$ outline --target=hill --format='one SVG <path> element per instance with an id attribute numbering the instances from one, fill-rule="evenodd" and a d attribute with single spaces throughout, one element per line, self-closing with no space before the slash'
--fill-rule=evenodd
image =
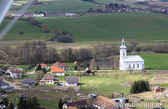
<path id="1" fill-rule="evenodd" d="M 4 40 L 30 40 L 43 39 L 47 39 L 49 35 L 50 34 L 45 34 L 41 28 L 31 25 L 27 22 L 23 21 L 18 21 L 12 28 L 8 33 L 3 39 Z M 9 23 L 9 20 L 5 20 L 0 27 L 0 31 L 2 31 L 5 26 Z M 20 34 L 18 33 L 22 32 L 25 34 Z"/>
<path id="2" fill-rule="evenodd" d="M 131 39 L 152 40 L 168 40 L 167 33 L 168 35 L 167 27 L 168 29 L 168 22 L 167 15 L 156 14 L 148 13 L 119 13 L 117 14 L 111 14 L 99 15 L 89 16 L 74 18 L 68 18 L 62 17 L 56 18 L 52 17 L 48 18 L 37 18 L 37 20 L 44 23 L 49 25 L 52 28 L 58 28 L 61 30 L 67 30 L 72 32 L 75 38 L 75 41 L 111 41 L 115 39 L 120 39 L 124 36 L 127 39 Z"/>

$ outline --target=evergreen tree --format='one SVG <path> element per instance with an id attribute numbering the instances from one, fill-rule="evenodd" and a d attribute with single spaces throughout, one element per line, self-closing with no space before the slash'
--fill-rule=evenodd
<path id="1" fill-rule="evenodd" d="M 74 57 L 72 51 L 71 47 L 70 49 L 69 47 L 67 57 L 67 62 L 72 62 Z"/>
<path id="2" fill-rule="evenodd" d="M 62 109 L 63 105 L 62 99 L 60 99 L 59 102 L 59 109 Z"/>
<path id="3" fill-rule="evenodd" d="M 42 66 L 39 64 L 38 63 L 36 70 L 34 71 L 37 71 L 42 70 Z"/>
<path id="4" fill-rule="evenodd" d="M 5 98 L 4 100 L 3 98 L 4 105 L 7 106 L 8 106 L 9 102 L 7 98 Z"/>
<path id="5" fill-rule="evenodd" d="M 24 105 L 23 107 L 24 103 L 23 104 L 24 101 L 22 97 L 19 99 L 19 103 L 17 104 L 18 108 L 19 109 L 24 109 Z"/>
<path id="6" fill-rule="evenodd" d="M 14 104 L 11 102 L 10 101 L 9 109 L 14 109 Z"/>

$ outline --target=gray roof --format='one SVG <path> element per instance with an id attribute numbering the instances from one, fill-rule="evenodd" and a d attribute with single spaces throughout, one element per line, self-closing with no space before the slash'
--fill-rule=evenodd
<path id="1" fill-rule="evenodd" d="M 25 79 L 21 81 L 23 84 L 34 84 L 36 81 L 32 79 L 28 78 Z"/>
<path id="2" fill-rule="evenodd" d="M 0 80 L 0 86 L 8 85 L 10 85 L 4 82 L 5 81 Z"/>
<path id="3" fill-rule="evenodd" d="M 123 60 L 124 62 L 128 62 L 132 61 L 134 62 L 137 61 L 135 62 L 139 61 L 137 62 L 141 61 L 144 62 L 144 61 L 139 55 L 135 55 L 133 56 L 123 56 Z"/>
<path id="4" fill-rule="evenodd" d="M 154 86 L 156 87 L 152 87 L 152 90 L 160 88 L 159 86 Z"/>
<path id="5" fill-rule="evenodd" d="M 65 79 L 67 83 L 78 83 L 79 79 L 78 80 L 78 76 L 65 76 Z"/>

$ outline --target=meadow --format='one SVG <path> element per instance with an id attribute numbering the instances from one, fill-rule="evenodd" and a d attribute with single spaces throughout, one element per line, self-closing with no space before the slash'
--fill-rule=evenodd
<path id="1" fill-rule="evenodd" d="M 61 17 L 57 18 L 53 17 L 47 18 L 37 18 L 37 20 L 49 25 L 52 28 L 58 28 L 61 30 L 66 30 L 71 31 L 75 39 L 75 41 L 81 42 L 86 41 L 116 41 L 116 39 L 120 39 L 120 41 L 122 37 L 125 37 L 125 39 L 130 39 L 151 40 L 167 40 L 168 38 L 167 36 L 168 32 L 167 30 L 168 26 L 168 22 L 167 15 L 156 14 L 148 13 L 118 13 L 116 14 L 111 14 L 99 15 L 89 16 L 74 18 L 69 18 Z"/>
<path id="2" fill-rule="evenodd" d="M 147 69 L 154 70 L 168 70 L 168 60 L 167 62 L 168 57 L 168 53 L 150 53 L 146 54 L 140 54 L 140 55 L 145 61 L 145 66 Z"/>

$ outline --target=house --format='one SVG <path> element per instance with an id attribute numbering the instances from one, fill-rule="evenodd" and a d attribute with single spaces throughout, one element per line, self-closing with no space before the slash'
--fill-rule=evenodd
<path id="1" fill-rule="evenodd" d="M 84 100 L 80 101 L 78 101 L 66 103 L 63 105 L 63 109 L 67 109 L 71 106 L 72 107 L 81 108 L 79 109 L 83 108 L 83 109 L 88 107 L 87 104 L 88 103 Z"/>
<path id="2" fill-rule="evenodd" d="M 116 106 L 117 108 L 118 103 L 117 102 L 110 99 L 102 96 L 99 96 L 95 98 L 93 102 L 93 106 L 98 109 L 115 109 Z"/>
<path id="3" fill-rule="evenodd" d="M 5 92 L 12 92 L 14 88 L 15 87 L 7 87 Z"/>
<path id="4" fill-rule="evenodd" d="M 73 66 L 76 66 L 78 63 L 76 60 L 73 64 Z"/>
<path id="5" fill-rule="evenodd" d="M 35 80 L 28 78 L 25 79 L 21 81 L 24 87 L 25 86 L 35 86 L 36 82 Z"/>
<path id="6" fill-rule="evenodd" d="M 79 77 L 77 76 L 65 76 L 66 84 L 66 86 L 77 86 L 79 82 Z"/>
<path id="7" fill-rule="evenodd" d="M 92 93 L 90 93 L 89 96 L 91 99 L 94 99 L 98 96 L 96 94 Z"/>
<path id="8" fill-rule="evenodd" d="M 65 16 L 70 16 L 68 17 L 76 16 L 76 13 L 65 13 Z"/>
<path id="9" fill-rule="evenodd" d="M 40 64 L 42 68 L 48 69 L 48 65 L 47 65 L 43 63 Z"/>
<path id="10" fill-rule="evenodd" d="M 94 72 L 92 72 L 89 68 L 88 66 L 85 70 L 83 75 L 86 76 L 91 76 L 95 75 Z"/>
<path id="11" fill-rule="evenodd" d="M 8 74 L 9 73 L 11 78 L 21 78 L 22 76 L 22 70 L 18 69 L 11 69 L 13 70 L 8 70 Z"/>
<path id="12" fill-rule="evenodd" d="M 5 88 L 9 87 L 9 84 L 5 83 L 4 81 L 0 80 L 0 89 L 7 89 Z"/>
<path id="13" fill-rule="evenodd" d="M 65 76 L 65 70 L 63 70 L 63 69 L 56 66 L 51 66 L 51 75 L 56 76 Z"/>
<path id="14" fill-rule="evenodd" d="M 158 93 L 158 92 L 162 92 L 166 90 L 167 89 L 157 86 L 156 86 L 152 88 L 152 91 Z"/>
<path id="15" fill-rule="evenodd" d="M 69 65 L 68 65 L 65 63 L 55 62 L 57 63 L 55 63 L 51 66 L 56 66 L 63 69 L 64 70 L 69 70 Z"/>
<path id="16" fill-rule="evenodd" d="M 120 62 L 119 69 L 122 70 L 140 70 L 144 69 L 144 61 L 139 55 L 131 56 L 127 56 L 127 50 L 125 44 L 124 38 L 123 37 L 122 42 L 120 48 L 120 59 L 119 64 Z"/>
<path id="17" fill-rule="evenodd" d="M 40 84 L 54 84 L 54 76 L 43 76 L 42 80 L 40 80 Z"/>

